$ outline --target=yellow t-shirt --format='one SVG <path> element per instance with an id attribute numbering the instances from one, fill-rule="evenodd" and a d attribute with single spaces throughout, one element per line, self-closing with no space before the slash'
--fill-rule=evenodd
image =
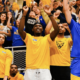
<path id="1" fill-rule="evenodd" d="M 0 78 L 4 78 L 4 76 L 9 76 L 10 66 L 12 62 L 13 57 L 11 51 L 7 49 L 1 48 L 0 49 Z"/>
<path id="2" fill-rule="evenodd" d="M 27 33 L 26 36 L 25 40 L 24 41 L 26 45 L 27 48 L 26 53 L 26 69 L 39 69 L 37 68 L 42 69 L 49 69 L 50 65 L 50 49 L 52 41 L 50 37 L 50 35 L 48 35 L 44 37 L 43 36 L 37 37 L 31 36 L 31 35 Z"/>
<path id="3" fill-rule="evenodd" d="M 15 77 L 13 77 L 9 76 L 8 79 L 11 80 L 24 80 L 24 79 L 23 75 L 18 72 Z"/>
<path id="4" fill-rule="evenodd" d="M 71 43 L 72 39 L 70 38 L 60 38 L 56 37 L 53 43 L 53 48 L 51 48 L 51 54 L 50 61 L 50 65 L 55 66 L 70 66 L 70 53 Z"/>
<path id="5" fill-rule="evenodd" d="M 79 77 L 75 75 L 71 74 L 71 80 L 80 80 L 80 77 Z"/>
<path id="6" fill-rule="evenodd" d="M 48 5 L 52 4 L 51 3 L 51 0 L 41 0 L 43 4 L 43 6 Z"/>

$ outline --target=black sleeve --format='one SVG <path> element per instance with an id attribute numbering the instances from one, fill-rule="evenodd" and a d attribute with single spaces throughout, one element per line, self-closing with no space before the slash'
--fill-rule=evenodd
<path id="1" fill-rule="evenodd" d="M 23 1 L 23 7 L 26 6 L 26 1 Z"/>

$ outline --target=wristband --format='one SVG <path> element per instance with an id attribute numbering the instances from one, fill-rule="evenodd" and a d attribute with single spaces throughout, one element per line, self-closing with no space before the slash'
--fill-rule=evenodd
<path id="1" fill-rule="evenodd" d="M 49 17 L 53 16 L 52 12 L 50 16 L 49 14 Z"/>

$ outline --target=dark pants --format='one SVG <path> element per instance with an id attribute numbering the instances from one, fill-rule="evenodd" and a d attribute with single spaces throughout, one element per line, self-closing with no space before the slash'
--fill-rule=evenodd
<path id="1" fill-rule="evenodd" d="M 3 78 L 0 78 L 0 80 L 3 80 Z M 7 78 L 7 80 L 8 80 L 8 79 Z"/>
<path id="2" fill-rule="evenodd" d="M 50 66 L 51 76 L 52 74 L 52 80 L 70 80 L 70 67 L 62 66 Z"/>

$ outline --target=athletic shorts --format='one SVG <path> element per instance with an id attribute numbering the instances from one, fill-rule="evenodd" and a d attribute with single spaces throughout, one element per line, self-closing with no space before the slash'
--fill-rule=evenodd
<path id="1" fill-rule="evenodd" d="M 51 76 L 52 74 L 52 80 L 70 80 L 70 67 L 68 66 L 50 66 Z"/>
<path id="2" fill-rule="evenodd" d="M 3 78 L 0 78 L 0 80 L 3 80 Z M 9 80 L 8 78 L 7 80 Z"/>
<path id="3" fill-rule="evenodd" d="M 80 80 L 80 77 L 76 76 L 72 74 L 71 75 L 71 80 Z"/>
<path id="4" fill-rule="evenodd" d="M 71 63 L 71 67 L 70 65 L 71 70 L 71 74 L 76 75 L 74 76 L 80 77 L 80 58 L 74 58 Z"/>
<path id="5" fill-rule="evenodd" d="M 51 76 L 50 71 L 49 69 L 28 69 L 25 71 L 24 80 L 51 80 Z"/>

